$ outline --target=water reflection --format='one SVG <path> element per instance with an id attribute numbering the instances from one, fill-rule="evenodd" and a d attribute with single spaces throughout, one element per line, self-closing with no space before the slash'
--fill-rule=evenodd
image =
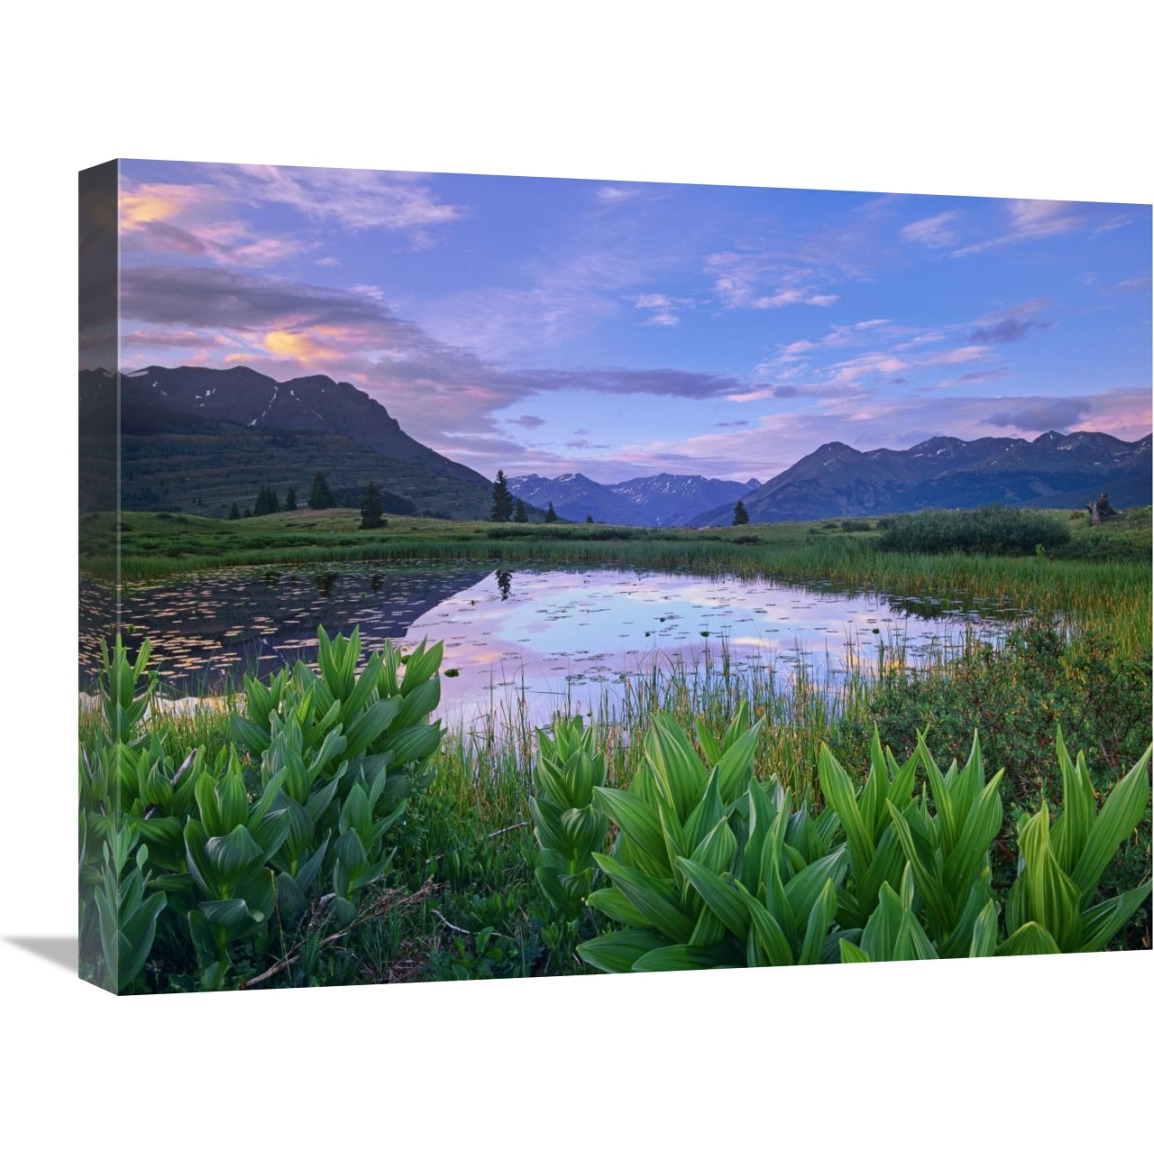
<path id="1" fill-rule="evenodd" d="M 587 710 L 619 698 L 627 681 L 679 663 L 692 666 L 722 647 L 737 670 L 768 665 L 794 671 L 800 663 L 820 681 L 900 655 L 912 663 L 960 643 L 967 628 L 992 629 L 997 607 L 938 600 L 900 599 L 751 580 L 609 570 L 522 569 L 486 571 L 474 565 L 362 565 L 233 570 L 204 574 L 165 586 L 126 588 L 121 616 L 131 654 L 146 635 L 152 643 L 156 670 L 173 695 L 211 695 L 253 670 L 264 676 L 286 663 L 314 660 L 318 624 L 332 633 L 360 627 L 367 653 L 388 638 L 408 647 L 425 638 L 444 643 L 441 716 L 463 721 L 514 700 L 527 702 L 534 722 L 544 723 L 554 709 Z M 98 667 L 100 628 L 84 638 L 82 688 Z M 88 620 L 108 622 L 98 610 Z"/>

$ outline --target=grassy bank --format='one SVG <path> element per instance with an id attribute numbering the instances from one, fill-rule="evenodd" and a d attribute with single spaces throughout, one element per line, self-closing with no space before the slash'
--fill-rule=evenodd
<path id="1" fill-rule="evenodd" d="M 360 532 L 358 514 L 350 510 L 298 511 L 230 522 L 175 514 L 123 513 L 119 568 L 124 581 L 160 581 L 198 570 L 236 565 L 463 560 L 497 564 L 609 565 L 618 567 L 771 578 L 837 590 L 871 590 L 897 597 L 933 598 L 970 604 L 976 599 L 1029 613 L 1063 613 L 1084 625 L 1106 628 L 1120 648 L 1133 655 L 1148 649 L 1151 630 L 1151 511 L 1133 510 L 1103 526 L 1091 528 L 1085 514 L 1046 514 L 1071 532 L 1068 546 L 1036 555 L 1008 557 L 956 552 L 933 554 L 885 551 L 877 547 L 886 520 L 772 524 L 711 530 L 643 529 L 595 525 L 513 525 L 392 517 L 380 531 Z M 81 569 L 87 575 L 107 581 L 117 572 L 113 515 L 92 513 L 81 520 Z"/>

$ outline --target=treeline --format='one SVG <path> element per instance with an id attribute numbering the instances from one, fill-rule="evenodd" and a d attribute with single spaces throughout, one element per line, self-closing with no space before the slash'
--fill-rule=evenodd
<path id="1" fill-rule="evenodd" d="M 417 506 L 408 499 L 383 489 L 371 481 L 368 486 L 343 489 L 336 493 L 331 489 L 323 472 L 316 472 L 312 480 L 307 505 L 311 510 L 321 510 L 341 507 L 356 508 L 361 506 L 368 500 L 373 506 L 379 506 L 379 513 L 391 513 L 403 515 L 416 515 Z M 296 489 L 290 485 L 282 503 L 275 488 L 266 485 L 261 487 L 251 508 L 246 506 L 243 511 L 237 502 L 233 502 L 226 516 L 230 520 L 298 510 Z"/>

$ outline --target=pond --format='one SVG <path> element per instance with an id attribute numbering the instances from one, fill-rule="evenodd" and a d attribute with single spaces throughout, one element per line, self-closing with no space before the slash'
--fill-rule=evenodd
<path id="1" fill-rule="evenodd" d="M 961 644 L 968 630 L 998 634 L 1000 608 L 953 601 L 886 598 L 877 594 L 785 585 L 771 581 L 601 569 L 518 568 L 515 572 L 468 565 L 357 565 L 236 569 L 203 574 L 162 586 L 128 586 L 120 618 L 131 653 L 148 636 L 164 692 L 176 698 L 208 697 L 239 686 L 245 671 L 265 676 L 285 664 L 315 660 L 318 624 L 331 634 L 360 628 L 366 654 L 389 638 L 407 650 L 424 638 L 443 642 L 441 718 L 454 725 L 520 708 L 531 725 L 546 724 L 555 709 L 585 712 L 619 704 L 629 681 L 676 668 L 693 671 L 708 657 L 721 656 L 737 672 L 769 668 L 784 684 L 801 668 L 819 684 L 835 685 L 857 665 L 876 669 L 880 646 L 914 664 Z M 89 687 L 99 659 L 99 629 L 84 630 L 81 660 L 82 688 Z"/>

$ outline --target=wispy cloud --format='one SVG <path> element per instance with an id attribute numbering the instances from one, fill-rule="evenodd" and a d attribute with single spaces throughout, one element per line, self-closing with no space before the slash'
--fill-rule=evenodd
<path id="1" fill-rule="evenodd" d="M 693 301 L 683 298 L 672 298 L 662 293 L 642 293 L 635 301 L 635 308 L 646 311 L 648 315 L 644 324 L 671 327 L 676 326 L 681 322 L 677 310 L 681 308 L 692 307 Z"/>
<path id="2" fill-rule="evenodd" d="M 955 223 L 959 217 L 959 213 L 955 211 L 947 211 L 924 218 L 905 226 L 901 231 L 902 238 L 907 241 L 922 244 L 931 249 L 946 248 L 953 246 L 958 242 L 959 236 Z"/>
<path id="3" fill-rule="evenodd" d="M 431 227 L 448 224 L 468 213 L 467 207 L 443 202 L 432 193 L 426 174 L 336 169 L 262 166 L 212 166 L 213 184 L 238 200 L 285 205 L 313 220 L 332 223 L 344 229 L 358 231 L 378 229 L 423 234 Z"/>
<path id="4" fill-rule="evenodd" d="M 1146 290 L 1150 289 L 1152 281 L 1150 274 L 1131 277 L 1119 282 L 1114 286 L 1112 291 L 1119 292 L 1130 292 Z"/>
<path id="5" fill-rule="evenodd" d="M 322 229 L 333 227 L 346 232 L 380 230 L 405 234 L 411 247 L 420 248 L 434 244 L 433 230 L 463 218 L 466 207 L 440 202 L 428 188 L 428 179 L 418 175 L 366 171 L 238 166 L 197 165 L 187 181 L 147 182 L 121 176 L 119 223 L 122 249 L 129 257 L 136 253 L 210 260 L 226 267 L 259 269 L 322 249 Z M 295 210 L 308 223 L 303 227 L 273 231 L 252 222 L 260 210 L 272 205 Z M 318 265 L 339 266 L 338 257 L 328 254 L 315 257 Z"/>
<path id="6" fill-rule="evenodd" d="M 1129 222 L 1129 214 L 1118 214 L 1112 206 L 1041 200 L 1011 200 L 1001 209 L 995 234 L 955 249 L 952 255 L 962 258 L 1005 246 L 1049 239 L 1082 231 L 1092 230 L 1097 233 L 1119 227 Z"/>
<path id="7" fill-rule="evenodd" d="M 823 307 L 835 304 L 839 298 L 837 294 L 820 291 L 815 283 L 813 270 L 784 267 L 775 255 L 726 251 L 707 255 L 705 263 L 706 271 L 712 276 L 715 294 L 726 308 L 775 309 L 800 304 Z M 773 286 L 765 292 L 766 284 Z"/>
<path id="8" fill-rule="evenodd" d="M 600 203 L 612 205 L 624 203 L 635 199 L 644 193 L 643 187 L 636 185 L 613 184 L 598 186 L 594 191 L 594 196 Z"/>

